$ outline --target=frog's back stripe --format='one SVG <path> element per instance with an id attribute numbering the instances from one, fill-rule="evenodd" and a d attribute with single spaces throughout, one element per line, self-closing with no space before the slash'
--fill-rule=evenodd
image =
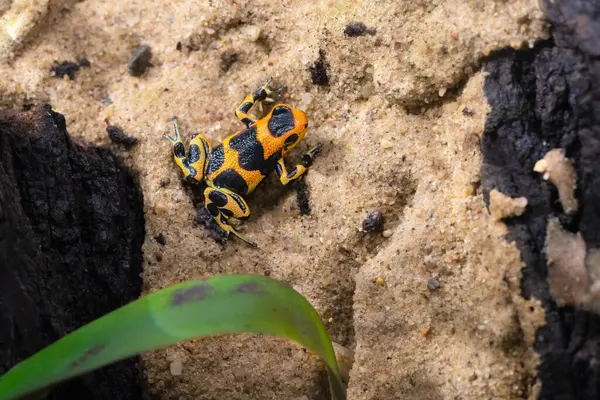
<path id="1" fill-rule="evenodd" d="M 224 145 L 220 144 L 212 150 L 208 167 L 207 176 L 214 172 L 220 169 L 224 162 L 224 151 L 223 146 Z"/>
<path id="2" fill-rule="evenodd" d="M 229 147 L 238 152 L 238 161 L 240 166 L 246 170 L 252 171 L 253 170 L 259 170 L 263 169 L 265 160 L 264 157 L 264 148 L 257 138 L 257 133 L 256 126 L 251 126 L 251 127 L 240 132 L 229 141 Z"/>
<path id="3" fill-rule="evenodd" d="M 224 187 L 229 189 L 239 194 L 243 195 L 248 193 L 248 186 L 246 182 L 242 176 L 237 172 L 233 169 L 228 169 L 219 173 L 213 180 L 214 186 L 219 187 Z"/>
<path id="4" fill-rule="evenodd" d="M 201 156 L 200 153 L 200 147 L 196 144 L 191 144 L 189 148 L 189 154 L 188 159 L 191 164 L 195 163 L 199 161 Z"/>

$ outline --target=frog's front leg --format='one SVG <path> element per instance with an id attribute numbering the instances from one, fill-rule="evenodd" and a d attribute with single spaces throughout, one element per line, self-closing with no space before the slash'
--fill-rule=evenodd
<path id="1" fill-rule="evenodd" d="M 271 90 L 266 87 L 263 87 L 248 95 L 246 97 L 235 110 L 235 116 L 243 123 L 248 127 L 255 122 L 255 119 L 248 114 L 249 111 L 256 102 L 263 101 L 271 94 Z"/>
<path id="2" fill-rule="evenodd" d="M 228 223 L 228 219 L 232 217 L 238 219 L 250 216 L 250 210 L 244 199 L 236 193 L 228 189 L 209 186 L 204 190 L 205 206 L 221 228 L 227 232 L 233 234 L 243 241 L 253 247 L 257 247 L 257 244 L 241 235 Z"/>
<path id="3" fill-rule="evenodd" d="M 186 157 L 186 151 L 185 146 L 181 138 L 176 117 L 173 117 L 174 126 L 176 135 L 175 139 L 165 134 L 163 137 L 171 142 L 173 150 L 173 156 L 175 162 L 183 172 L 185 178 L 190 179 L 194 179 L 199 182 L 203 181 L 205 176 L 208 165 L 208 161 L 211 149 L 209 140 L 204 135 L 200 134 L 193 135 L 190 141 Z"/>
<path id="4" fill-rule="evenodd" d="M 286 185 L 290 182 L 297 179 L 305 173 L 312 164 L 316 155 L 322 150 L 322 145 L 318 144 L 303 155 L 301 163 L 296 165 L 294 169 L 288 172 L 285 165 L 285 161 L 283 157 L 278 160 L 276 167 L 276 171 L 279 177 L 282 184 Z"/>

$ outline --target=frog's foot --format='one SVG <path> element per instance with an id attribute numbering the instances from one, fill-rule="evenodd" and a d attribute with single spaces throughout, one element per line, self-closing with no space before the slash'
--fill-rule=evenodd
<path id="1" fill-rule="evenodd" d="M 185 178 L 190 179 L 194 179 L 201 182 L 204 178 L 208 165 L 208 161 L 211 148 L 210 143 L 204 135 L 200 134 L 194 135 L 190 141 L 186 157 L 186 149 L 181 137 L 176 117 L 173 118 L 175 133 L 175 138 L 165 134 L 163 138 L 167 139 L 172 145 L 174 161 L 183 172 Z"/>
<path id="2" fill-rule="evenodd" d="M 185 148 L 181 139 L 176 116 L 175 118 L 175 115 L 172 119 L 173 121 L 175 133 L 176 134 L 175 138 L 172 137 L 166 134 L 161 135 L 163 138 L 169 140 L 171 143 L 175 153 L 175 148 L 179 142 L 180 144 L 181 142 L 181 147 L 183 151 L 183 156 L 185 156 Z"/>
<path id="3" fill-rule="evenodd" d="M 243 123 L 247 126 L 252 125 L 256 120 L 248 114 L 248 113 L 255 103 L 265 101 L 272 92 L 267 86 L 263 86 L 252 93 L 247 95 L 244 99 L 235 110 L 235 116 Z"/>
<path id="4" fill-rule="evenodd" d="M 302 165 L 307 168 L 312 165 L 313 162 L 317 155 L 322 151 L 323 145 L 320 142 L 303 155 L 302 160 Z"/>
<path id="5" fill-rule="evenodd" d="M 239 233 L 228 223 L 228 219 L 232 217 L 238 219 L 245 218 L 250 215 L 250 210 L 247 204 L 241 196 L 236 193 L 224 188 L 217 188 L 209 186 L 204 190 L 205 206 L 219 226 L 225 231 L 234 235 L 252 247 L 258 247 L 256 243 L 248 239 Z"/>

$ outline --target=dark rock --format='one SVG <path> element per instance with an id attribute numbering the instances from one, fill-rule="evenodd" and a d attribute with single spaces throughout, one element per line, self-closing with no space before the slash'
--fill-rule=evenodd
<path id="1" fill-rule="evenodd" d="M 428 280 L 427 286 L 428 290 L 432 292 L 438 289 L 440 285 L 440 284 L 438 280 L 439 279 L 433 278 Z"/>
<path id="2" fill-rule="evenodd" d="M 319 52 L 319 57 L 312 66 L 308 67 L 311 74 L 311 79 L 313 84 L 318 85 L 325 86 L 329 85 L 329 77 L 327 71 L 327 63 L 325 58 L 325 54 L 324 50 L 320 49 Z"/>
<path id="3" fill-rule="evenodd" d="M 469 116 L 469 117 L 474 115 L 474 114 L 473 110 L 467 107 L 465 107 L 464 109 L 463 107 L 462 114 L 465 116 Z"/>
<path id="4" fill-rule="evenodd" d="M 121 144 L 127 148 L 131 148 L 133 146 L 138 142 L 137 138 L 127 135 L 119 126 L 113 125 L 108 125 L 106 129 L 110 140 L 116 144 Z"/>
<path id="5" fill-rule="evenodd" d="M 311 211 L 309 199 L 309 191 L 308 187 L 303 179 L 298 179 L 295 183 L 296 198 L 297 204 L 300 210 L 300 215 L 308 215 Z"/>
<path id="6" fill-rule="evenodd" d="M 220 228 L 212 216 L 204 206 L 198 206 L 196 216 L 196 221 L 199 225 L 203 225 L 211 238 L 219 243 L 226 243 L 228 239 L 228 233 Z"/>
<path id="7" fill-rule="evenodd" d="M 0 375 L 19 362 L 72 331 L 139 297 L 141 290 L 142 253 L 141 248 L 145 235 L 142 193 L 130 174 L 107 149 L 84 147 L 71 141 L 67 133 L 64 117 L 46 105 L 25 111 L 0 111 L 0 349 Z M 131 358 L 57 386 L 49 399 L 142 399 L 143 378 L 138 368 L 138 358 Z"/>
<path id="8" fill-rule="evenodd" d="M 580 231 L 589 248 L 600 248 L 600 58 L 600 3 L 595 0 L 545 0 L 545 13 L 553 27 L 553 38 L 531 50 L 518 52 L 507 50 L 492 55 L 486 69 L 488 73 L 484 90 L 491 108 L 482 139 L 482 184 L 485 200 L 489 202 L 489 191 L 494 188 L 511 197 L 525 196 L 528 200 L 527 211 L 521 216 L 507 220 L 508 240 L 516 242 L 525 265 L 521 285 L 523 297 L 540 299 L 546 312 L 546 325 L 538 329 L 534 348 L 541 358 L 538 377 L 542 382 L 539 399 L 596 399 L 600 397 L 600 362 L 600 316 L 573 307 L 558 307 L 550 295 L 547 280 L 548 270 L 543 250 L 548 216 L 557 216 L 569 231 Z M 556 189 L 531 169 L 548 150 L 558 147 L 563 148 L 567 156 L 573 160 L 578 176 L 577 197 L 581 207 L 575 218 L 566 218 L 559 204 Z"/>
<path id="9" fill-rule="evenodd" d="M 52 68 L 52 72 L 54 73 L 54 77 L 62 78 L 67 74 L 71 80 L 75 80 L 75 74 L 83 67 L 89 67 L 90 63 L 87 58 L 83 57 L 84 58 L 78 58 L 76 63 L 69 61 L 55 62 Z"/>
<path id="10" fill-rule="evenodd" d="M 383 231 L 384 219 L 383 215 L 379 210 L 375 209 L 363 220 L 362 227 L 363 231 L 368 233 L 375 232 L 379 232 Z"/>
<path id="11" fill-rule="evenodd" d="M 145 44 L 137 48 L 133 53 L 129 61 L 127 66 L 128 72 L 131 76 L 140 76 L 152 65 L 151 62 L 152 54 L 150 46 Z"/>
<path id="12" fill-rule="evenodd" d="M 80 67 L 87 68 L 91 66 L 90 60 L 85 57 L 79 57 L 78 56 L 77 61 Z"/>
<path id="13" fill-rule="evenodd" d="M 344 36 L 352 37 L 363 36 L 364 34 L 368 34 L 372 35 L 376 34 L 376 27 L 367 27 L 363 22 L 358 22 L 347 25 L 344 31 Z"/>
<path id="14" fill-rule="evenodd" d="M 347 25 L 344 31 L 344 35 L 351 37 L 361 36 L 364 35 L 367 30 L 367 26 L 364 23 L 360 22 L 356 22 L 358 23 L 354 23 Z"/>

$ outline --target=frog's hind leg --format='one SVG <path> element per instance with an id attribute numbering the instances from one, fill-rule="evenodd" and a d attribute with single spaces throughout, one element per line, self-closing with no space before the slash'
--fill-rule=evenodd
<path id="1" fill-rule="evenodd" d="M 241 196 L 234 192 L 224 188 L 217 188 L 210 186 L 204 190 L 205 206 L 221 228 L 227 232 L 233 234 L 243 241 L 253 247 L 257 247 L 256 243 L 246 238 L 235 230 L 228 222 L 228 219 L 232 217 L 238 219 L 245 218 L 250 215 L 250 210 L 247 204 Z"/>
<path id="2" fill-rule="evenodd" d="M 256 102 L 264 101 L 271 94 L 271 90 L 266 87 L 263 87 L 250 94 L 248 94 L 235 110 L 235 116 L 243 123 L 247 126 L 249 126 L 255 122 L 255 119 L 248 114 L 249 111 Z"/>
<path id="3" fill-rule="evenodd" d="M 176 136 L 173 138 L 167 135 L 162 136 L 172 143 L 174 161 L 184 173 L 184 177 L 188 179 L 194 179 L 198 181 L 203 181 L 208 167 L 208 162 L 211 149 L 210 143 L 204 135 L 200 134 L 194 135 L 190 141 L 187 153 L 187 157 L 185 146 L 181 138 L 178 126 L 177 119 L 173 116 L 173 120 Z"/>

